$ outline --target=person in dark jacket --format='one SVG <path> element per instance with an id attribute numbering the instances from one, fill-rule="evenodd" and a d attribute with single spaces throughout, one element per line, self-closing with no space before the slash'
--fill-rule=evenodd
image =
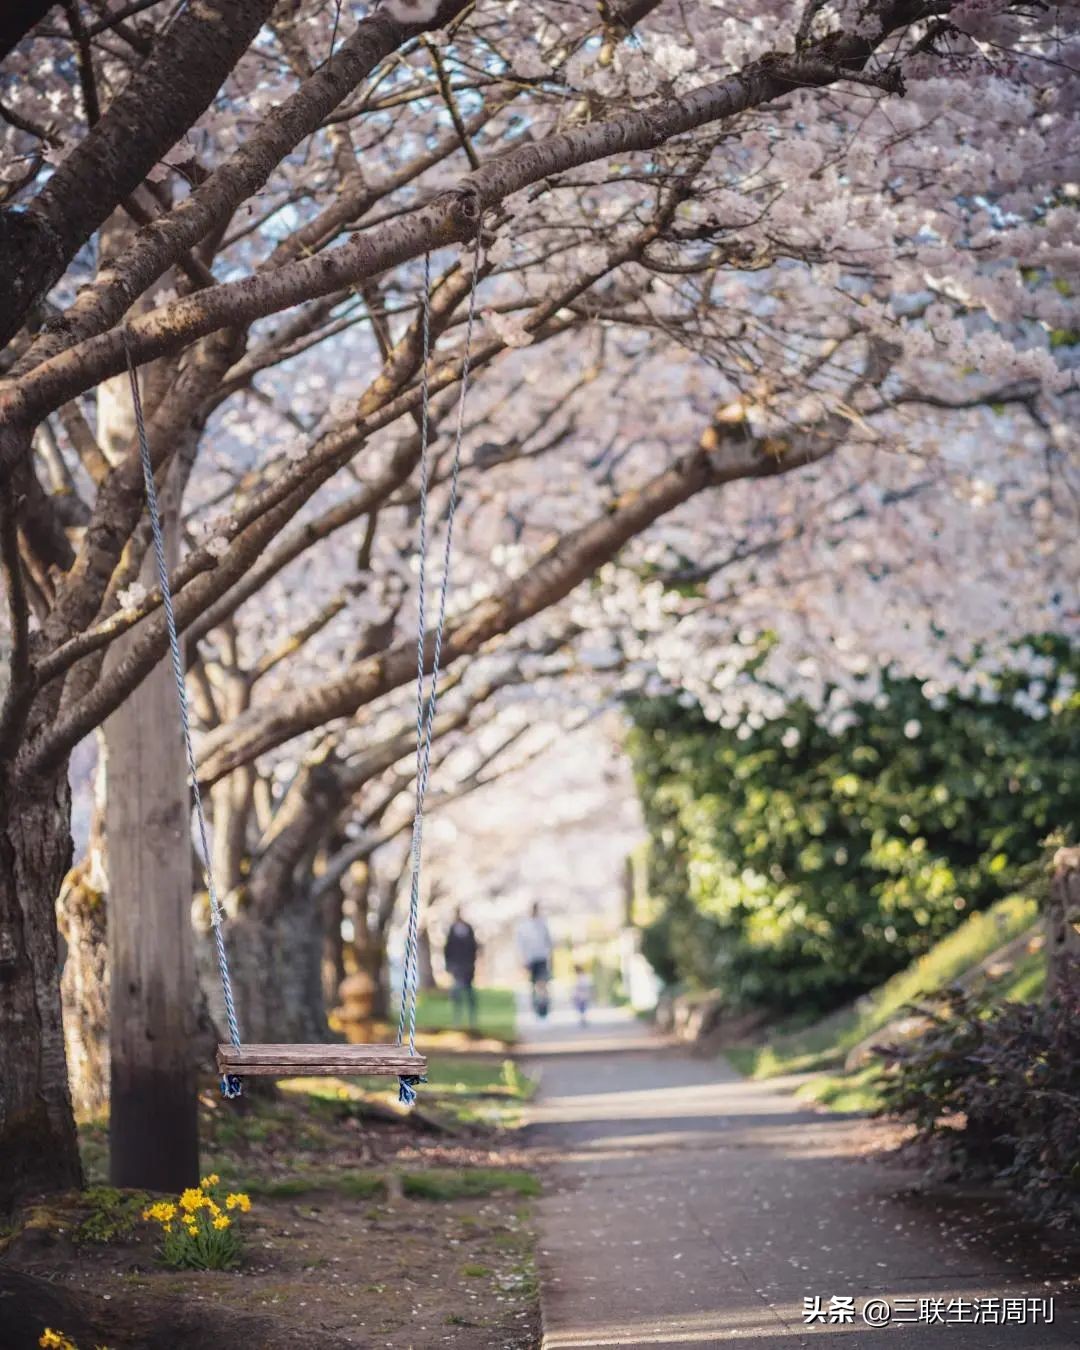
<path id="1" fill-rule="evenodd" d="M 452 980 L 451 999 L 455 1020 L 459 1022 L 463 1008 L 467 1012 L 469 1027 L 474 1026 L 476 1021 L 476 996 L 474 986 L 476 961 L 479 948 L 475 932 L 458 907 L 448 933 L 444 949 L 444 960 L 446 969 Z"/>

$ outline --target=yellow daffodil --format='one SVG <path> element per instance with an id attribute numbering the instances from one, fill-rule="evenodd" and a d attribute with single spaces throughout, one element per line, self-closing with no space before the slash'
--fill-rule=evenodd
<path id="1" fill-rule="evenodd" d="M 143 1210 L 143 1218 L 147 1220 L 155 1220 L 164 1224 L 169 1222 L 175 1217 L 177 1210 L 174 1204 L 167 1202 L 157 1202 Z"/>
<path id="2" fill-rule="evenodd" d="M 47 1327 L 39 1339 L 38 1344 L 44 1350 L 75 1350 L 75 1346 L 64 1334 Z"/>
<path id="3" fill-rule="evenodd" d="M 162 1255 L 167 1265 L 180 1266 L 188 1264 L 205 1269 L 223 1269 L 235 1264 L 240 1250 L 240 1236 L 234 1232 L 211 1241 L 212 1232 L 224 1234 L 233 1227 L 235 1220 L 226 1214 L 225 1210 L 247 1213 L 251 1208 L 251 1200 L 245 1192 L 231 1192 L 226 1195 L 214 1190 L 221 1182 L 217 1173 L 200 1178 L 199 1187 L 187 1187 L 175 1201 L 158 1200 L 143 1209 L 143 1218 L 156 1220 L 160 1225 L 163 1240 Z M 77 1350 L 65 1340 L 48 1341 L 49 1350 Z M 221 1202 L 215 1197 L 221 1194 Z"/>

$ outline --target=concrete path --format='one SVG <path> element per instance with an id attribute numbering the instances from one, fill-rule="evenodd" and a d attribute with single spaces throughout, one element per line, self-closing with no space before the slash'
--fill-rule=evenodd
<path id="1" fill-rule="evenodd" d="M 722 1061 L 694 1059 L 624 1013 L 598 1012 L 587 1030 L 558 1009 L 545 1025 L 523 1017 L 524 1065 L 542 1083 L 531 1121 L 532 1141 L 552 1160 L 540 1206 L 539 1268 L 546 1350 L 607 1346 L 700 1347 L 736 1344 L 743 1350 L 876 1350 L 892 1344 L 918 1350 L 1058 1350 L 1080 1346 L 1080 1304 L 1066 1292 L 1066 1276 L 1077 1264 L 1067 1253 L 1046 1251 L 1024 1230 L 1007 1232 L 974 1202 L 950 1204 L 911 1192 L 917 1175 L 867 1155 L 880 1136 L 864 1121 L 810 1112 L 781 1090 L 742 1080 Z M 805 1299 L 818 1299 L 823 1320 L 805 1321 Z M 1054 1321 L 1043 1320 L 1044 1299 L 1055 1298 Z M 886 1316 L 884 1299 L 891 1305 L 887 1329 L 866 1324 Z"/>

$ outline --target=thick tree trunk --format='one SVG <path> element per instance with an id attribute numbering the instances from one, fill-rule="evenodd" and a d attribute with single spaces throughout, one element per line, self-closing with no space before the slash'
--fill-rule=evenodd
<path id="1" fill-rule="evenodd" d="M 195 981 L 191 915 L 193 885 L 189 790 L 173 671 L 163 660 L 104 725 L 109 896 L 110 1036 L 110 1175 L 114 1184 L 157 1190 L 179 1190 L 198 1181 L 197 1088 L 193 1049 L 195 1034 Z M 106 453 L 128 447 L 132 428 L 130 398 L 124 381 L 99 391 L 99 435 Z M 160 494 L 170 565 L 175 565 L 179 492 L 170 483 Z M 157 573 L 152 549 L 143 561 L 140 579 L 149 589 Z M 106 665 L 106 674 L 127 650 L 130 637 L 117 642 Z"/>
<path id="2" fill-rule="evenodd" d="M 193 1042 L 195 1031 L 194 968 L 190 919 L 192 880 L 188 801 L 171 670 L 164 666 L 150 676 L 106 726 L 109 785 L 106 821 L 108 839 L 111 1061 L 110 1174 L 114 1184 L 157 1190 L 179 1190 L 198 1181 L 198 1150 Z"/>
<path id="3" fill-rule="evenodd" d="M 103 754 L 99 754 L 95 774 L 95 802 L 85 857 L 66 875 L 56 907 L 58 929 L 65 948 L 61 980 L 64 1028 L 72 1101 L 78 1117 L 98 1117 L 107 1109 L 109 1086 L 109 991 L 107 931 L 107 881 L 104 832 L 105 777 Z"/>
<path id="4" fill-rule="evenodd" d="M 1077 979 L 1080 974 L 1080 848 L 1060 848 L 1053 859 L 1050 897 L 1046 915 L 1047 935 L 1047 999 L 1053 999 L 1067 981 Z"/>
<path id="5" fill-rule="evenodd" d="M 83 1118 L 102 1115 L 109 1101 L 109 998 L 107 916 L 107 896 L 103 883 L 88 860 L 71 871 L 66 879 L 57 904 L 58 927 L 67 949 L 61 983 L 65 1037 L 72 1099 L 76 1113 Z"/>
<path id="6" fill-rule="evenodd" d="M 43 19 L 54 6 L 56 0 L 23 0 L 22 5 L 13 5 L 0 15 L 0 60 L 7 56 L 35 25 Z"/>
<path id="7" fill-rule="evenodd" d="M 6 779 L 0 779 L 0 1161 L 0 1211 L 6 1211 L 26 1195 L 83 1184 L 69 1091 L 61 1010 L 55 900 L 71 861 L 70 798 L 66 765 L 52 777 L 20 781 L 15 793 Z"/>
<path id="8" fill-rule="evenodd" d="M 385 1022 L 390 1019 L 391 1012 L 387 973 L 387 957 L 385 943 L 381 935 L 369 930 L 358 930 L 357 937 L 353 945 L 353 956 L 357 973 L 364 981 L 367 1016 L 370 1021 Z"/>
<path id="9" fill-rule="evenodd" d="M 336 885 L 329 890 L 322 900 L 322 920 L 323 942 L 322 971 L 324 1005 L 328 1009 L 333 1009 L 337 1004 L 341 984 L 345 977 L 345 951 L 342 929 L 344 902 L 344 894 L 341 885 Z"/>
<path id="10" fill-rule="evenodd" d="M 226 933 L 241 1035 L 245 1041 L 317 1042 L 329 1039 L 322 973 L 324 924 L 320 904 L 311 893 L 313 867 L 320 843 L 341 806 L 343 790 L 331 756 L 325 760 L 317 757 L 302 767 L 276 813 L 244 887 L 228 899 L 235 911 Z M 221 1026 L 222 999 L 209 979 L 203 986 L 214 990 L 211 1006 Z"/>
<path id="11" fill-rule="evenodd" d="M 231 975 L 241 1034 L 245 1041 L 315 1043 L 330 1040 L 322 985 L 322 933 L 316 905 L 304 894 L 285 901 L 273 916 L 263 918 L 247 911 L 229 923 L 227 931 Z M 209 934 L 200 954 L 200 966 L 212 1013 L 219 1027 L 225 1026 L 223 1001 Z"/>

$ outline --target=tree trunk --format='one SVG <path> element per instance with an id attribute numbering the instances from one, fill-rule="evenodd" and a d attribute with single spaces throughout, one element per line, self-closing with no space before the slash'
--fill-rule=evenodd
<path id="1" fill-rule="evenodd" d="M 177 727 L 176 694 L 171 672 L 164 666 L 150 676 L 106 726 L 110 790 L 107 807 L 109 907 L 111 1067 L 110 1176 L 115 1185 L 174 1191 L 196 1183 L 199 1172 L 194 1061 L 194 970 L 190 921 L 192 878 L 188 808 L 183 759 Z"/>
<path id="2" fill-rule="evenodd" d="M 322 899 L 322 920 L 323 942 L 322 971 L 324 1006 L 331 1010 L 337 1005 L 341 984 L 346 974 L 342 929 L 344 902 L 343 890 L 340 884 L 332 887 Z"/>
<path id="3" fill-rule="evenodd" d="M 57 923 L 67 949 L 61 981 L 65 1037 L 72 1099 L 75 1111 L 82 1117 L 97 1117 L 106 1110 L 109 1098 L 109 994 L 106 890 L 92 858 L 86 860 L 67 875 L 57 906 Z"/>
<path id="4" fill-rule="evenodd" d="M 431 991 L 437 988 L 433 965 L 430 935 L 428 924 L 426 920 L 420 924 L 417 936 L 417 983 L 420 990 Z"/>
<path id="5" fill-rule="evenodd" d="M 304 894 L 288 899 L 273 916 L 260 917 L 248 910 L 229 923 L 227 929 L 231 976 L 241 1033 L 244 1041 L 315 1043 L 329 1040 L 322 980 L 322 933 L 316 904 Z M 219 1027 L 226 1025 L 212 941 L 209 933 L 199 952 L 203 983 L 209 997 L 212 1013 Z"/>
<path id="6" fill-rule="evenodd" d="M 1080 973 L 1080 847 L 1060 848 L 1053 859 L 1050 897 L 1046 914 L 1047 937 L 1047 999 L 1053 999 L 1070 979 L 1075 981 Z"/>
<path id="7" fill-rule="evenodd" d="M 94 777 L 94 803 L 85 857 L 71 869 L 64 881 L 56 908 L 58 929 L 66 950 L 62 966 L 61 985 L 64 1027 L 71 1093 L 76 1114 L 85 1118 L 103 1115 L 107 1107 L 109 1087 L 109 994 L 107 928 L 107 880 L 104 831 L 105 776 L 103 754 L 98 754 Z"/>
<path id="8" fill-rule="evenodd" d="M 104 725 L 109 893 L 110 1021 L 110 1176 L 115 1185 L 176 1192 L 198 1181 L 197 1086 L 194 1058 L 195 984 L 191 913 L 193 883 L 189 793 L 175 682 L 167 659 L 157 666 Z M 122 380 L 99 391 L 99 437 L 107 453 L 131 442 L 130 397 Z M 177 558 L 179 493 L 171 479 L 159 494 L 170 567 Z M 148 590 L 157 578 L 153 551 L 148 549 L 139 577 Z M 106 674 L 128 649 L 130 634 L 110 651 Z"/>
<path id="9" fill-rule="evenodd" d="M 247 1041 L 318 1043 L 329 1039 L 323 984 L 323 925 L 320 904 L 311 893 L 314 862 L 322 839 L 341 806 L 342 788 L 330 753 L 303 764 L 277 811 L 244 886 L 229 898 L 230 908 L 236 908 L 226 931 L 241 1036 Z M 221 996 L 215 987 L 212 1005 L 215 1015 L 221 1013 Z"/>
<path id="10" fill-rule="evenodd" d="M 366 979 L 368 1016 L 371 1021 L 388 1022 L 391 1013 L 388 983 L 386 976 L 386 951 L 384 939 L 374 931 L 358 929 L 356 939 L 353 945 L 353 955 L 357 972 Z"/>
<path id="11" fill-rule="evenodd" d="M 14 793 L 6 774 L 0 781 L 0 1160 L 0 1211 L 9 1210 L 19 1199 L 35 1193 L 81 1186 L 82 1176 L 68 1084 L 61 1010 L 55 900 L 71 861 L 70 798 L 66 763 L 55 775 L 21 781 Z"/>

